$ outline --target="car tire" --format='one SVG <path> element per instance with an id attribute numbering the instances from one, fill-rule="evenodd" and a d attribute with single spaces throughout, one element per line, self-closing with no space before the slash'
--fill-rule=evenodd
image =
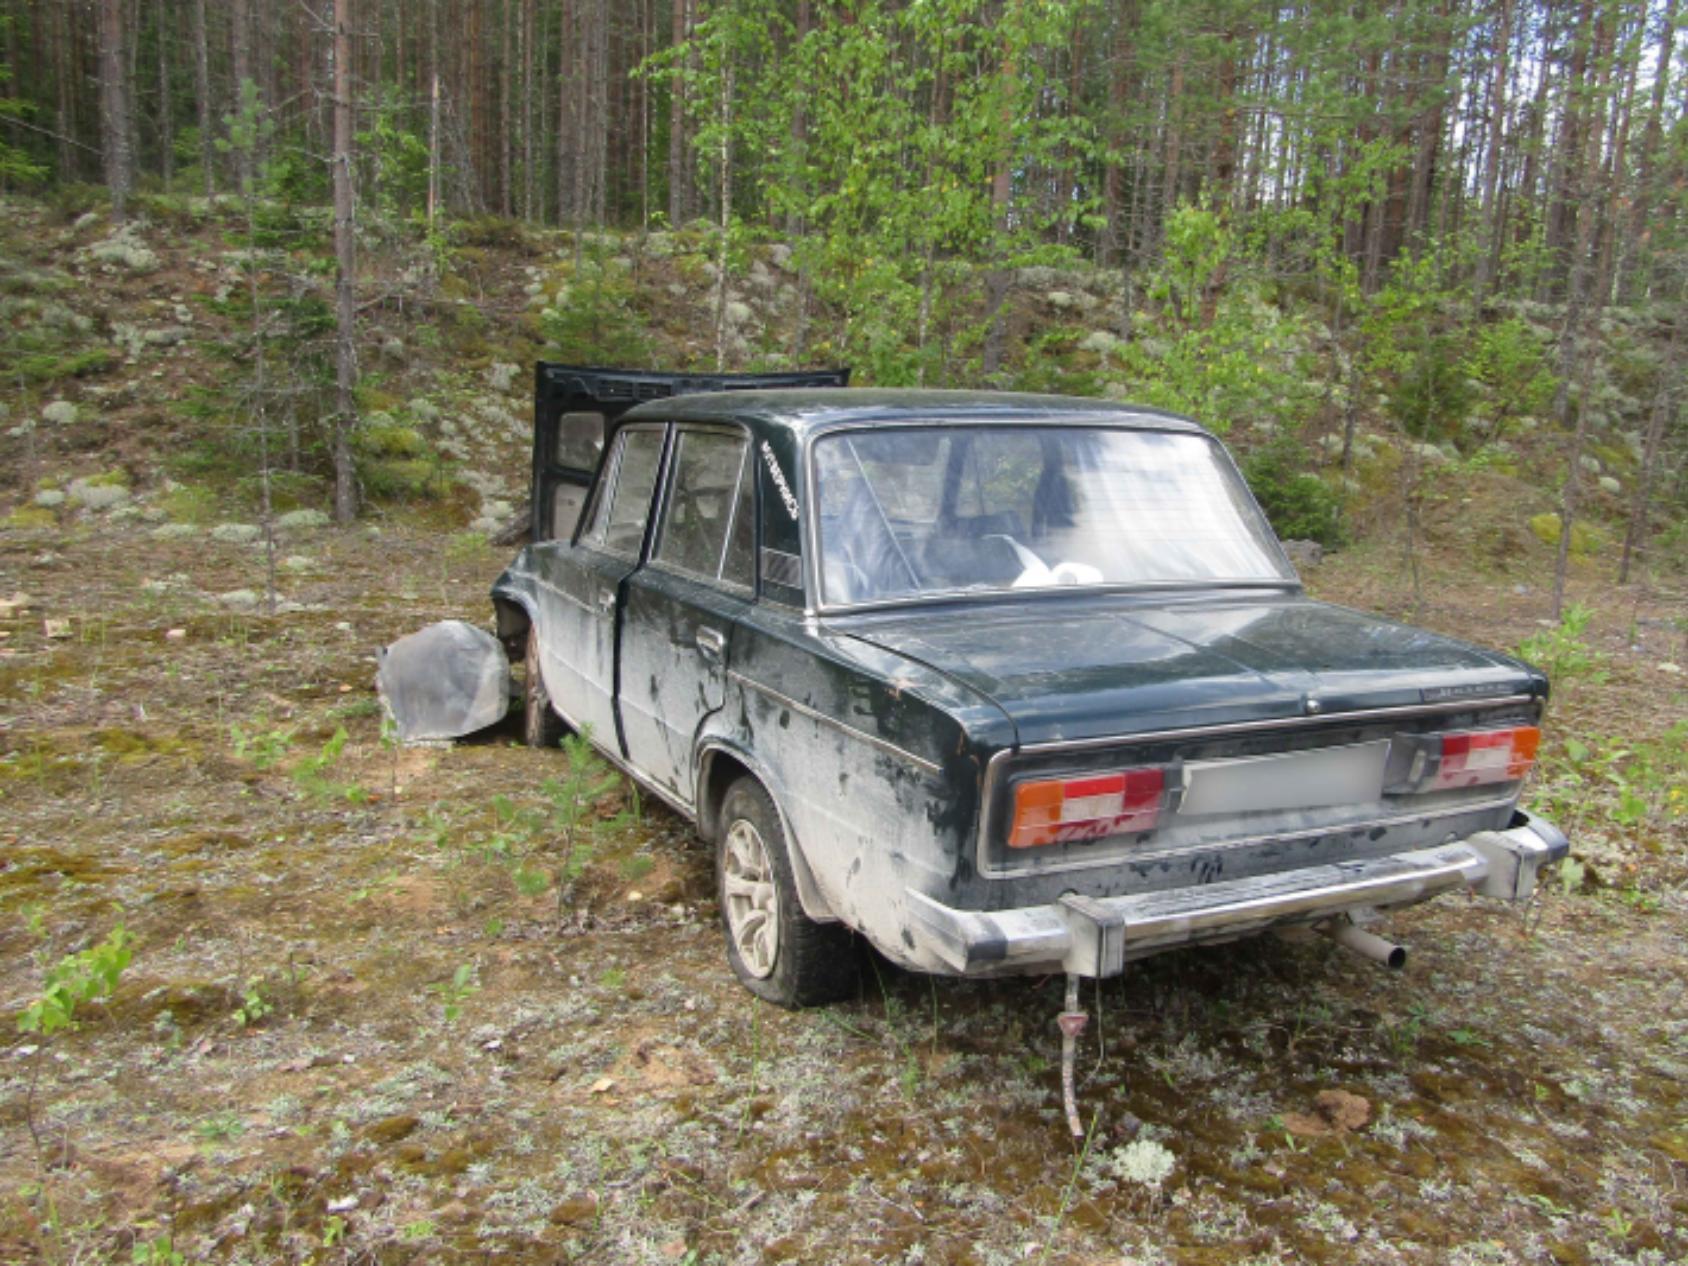
<path id="1" fill-rule="evenodd" d="M 716 851 L 717 894 L 729 961 L 740 982 L 759 998 L 790 1009 L 833 1002 L 854 995 L 858 984 L 855 936 L 842 923 L 819 923 L 808 918 L 800 905 L 783 824 L 767 791 L 754 778 L 746 777 L 732 784 L 723 800 Z"/>
<path id="2" fill-rule="evenodd" d="M 557 746 L 564 732 L 565 726 L 553 707 L 544 683 L 539 661 L 539 640 L 537 630 L 530 627 L 527 637 L 524 661 L 524 702 L 523 735 L 526 746 L 544 748 Z"/>

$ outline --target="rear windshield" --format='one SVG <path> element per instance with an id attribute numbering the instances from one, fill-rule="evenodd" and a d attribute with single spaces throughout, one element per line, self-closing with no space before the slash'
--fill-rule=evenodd
<path id="1" fill-rule="evenodd" d="M 850 431 L 820 437 L 814 449 L 823 604 L 835 606 L 952 592 L 1109 585 L 1295 581 L 1266 522 L 1218 443 L 1205 435 L 1109 428 L 992 425 Z"/>

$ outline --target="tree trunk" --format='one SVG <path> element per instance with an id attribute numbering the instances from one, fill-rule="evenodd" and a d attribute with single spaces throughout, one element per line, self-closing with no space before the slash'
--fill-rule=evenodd
<path id="1" fill-rule="evenodd" d="M 677 228 L 683 223 L 689 211 L 689 190 L 685 120 L 686 108 L 684 80 L 672 76 L 669 80 L 670 102 L 670 117 L 668 171 L 668 214 L 670 227 Z M 671 42 L 677 47 L 689 38 L 689 0 L 672 0 Z"/>
<path id="2" fill-rule="evenodd" d="M 1481 214 L 1488 233 L 1487 247 L 1480 252 L 1475 287 L 1475 300 L 1479 306 L 1485 301 L 1498 268 L 1500 239 L 1497 193 L 1502 145 L 1505 138 L 1506 86 L 1511 34 L 1512 0 L 1501 0 L 1493 55 L 1494 63 L 1488 107 L 1489 123 L 1484 162 L 1481 202 Z"/>
<path id="3" fill-rule="evenodd" d="M 718 160 L 720 165 L 720 209 L 719 222 L 720 242 L 717 261 L 717 296 L 715 325 L 717 373 L 725 370 L 726 364 L 726 340 L 728 296 L 728 274 L 733 185 L 733 147 L 732 142 L 735 69 L 733 51 L 730 44 L 725 51 L 720 90 L 720 116 L 721 138 Z"/>
<path id="4" fill-rule="evenodd" d="M 514 24 L 512 9 L 517 0 L 503 0 L 501 7 L 501 57 L 495 78 L 500 121 L 498 145 L 499 160 L 498 175 L 500 212 L 508 218 L 514 215 L 515 205 L 512 177 L 512 160 L 515 136 L 511 87 L 513 79 L 512 71 Z"/>
<path id="5" fill-rule="evenodd" d="M 521 37 L 520 57 L 522 72 L 521 139 L 522 149 L 522 192 L 521 213 L 524 220 L 531 222 L 536 219 L 535 196 L 536 181 L 535 174 L 536 149 L 534 133 L 535 123 L 533 105 L 535 87 L 534 82 L 534 0 L 522 0 Z"/>
<path id="6" fill-rule="evenodd" d="M 232 0 L 230 9 L 233 88 L 232 99 L 238 102 L 242 99 L 242 85 L 252 77 L 251 64 L 251 27 L 247 0 Z M 251 148 L 242 146 L 235 152 L 239 192 L 244 198 L 251 193 L 253 170 L 253 156 Z"/>
<path id="7" fill-rule="evenodd" d="M 1658 53 L 1649 114 L 1643 133 L 1627 236 L 1631 251 L 1630 260 L 1641 259 L 1650 239 L 1649 215 L 1655 192 L 1655 166 L 1662 136 L 1666 97 L 1673 55 L 1677 0 L 1665 0 L 1661 23 Z M 1644 289 L 1634 289 L 1636 294 L 1646 293 Z"/>
<path id="8" fill-rule="evenodd" d="M 114 217 L 119 221 L 126 219 L 128 199 L 133 189 L 133 155 L 131 143 L 130 84 L 124 50 L 123 0 L 100 0 L 99 17 L 100 56 L 100 104 L 104 177 L 110 192 Z"/>
<path id="9" fill-rule="evenodd" d="M 204 193 L 207 200 L 215 197 L 215 158 L 213 122 L 214 109 L 212 101 L 206 14 L 206 0 L 193 0 L 194 63 L 195 87 Z"/>
<path id="10" fill-rule="evenodd" d="M 1595 358 L 1590 347 L 1602 298 L 1594 289 L 1593 253 L 1604 206 L 1612 191 L 1610 180 L 1597 203 L 1593 185 L 1599 169 L 1599 153 L 1611 60 L 1604 54 L 1602 34 L 1596 31 L 1591 42 L 1595 52 L 1596 78 L 1582 127 L 1587 153 L 1565 156 L 1576 178 L 1568 194 L 1576 208 L 1576 239 L 1569 256 L 1567 313 L 1560 344 L 1558 370 L 1560 382 L 1555 401 L 1555 413 L 1561 428 L 1568 422 L 1570 379 L 1574 369 L 1578 380 L 1577 416 L 1559 514 L 1561 529 L 1554 577 L 1553 616 L 1557 621 L 1562 615 L 1569 557 L 1580 491 L 1582 458 L 1586 445 L 1592 411 L 1590 399 Z"/>
<path id="11" fill-rule="evenodd" d="M 168 60 L 171 8 L 168 0 L 158 0 L 155 8 L 157 27 L 156 34 L 157 48 L 158 100 L 156 114 L 162 184 L 166 195 L 172 192 L 174 155 L 173 151 L 174 141 L 171 85 Z"/>
<path id="12" fill-rule="evenodd" d="M 1629 582 L 1633 555 L 1645 551 L 1651 493 L 1655 472 L 1659 463 L 1663 437 L 1676 416 L 1684 376 L 1683 353 L 1683 332 L 1688 320 L 1684 318 L 1682 305 L 1688 302 L 1688 292 L 1679 295 L 1670 338 L 1661 369 L 1659 387 L 1654 400 L 1644 441 L 1642 458 L 1634 489 L 1634 497 L 1623 546 L 1618 580 L 1620 584 Z"/>
<path id="13" fill-rule="evenodd" d="M 1105 223 L 1098 240 L 1097 261 L 1099 267 L 1106 269 L 1123 260 L 1127 268 L 1130 261 L 1124 245 L 1131 232 L 1124 195 L 1127 130 L 1125 116 L 1129 86 L 1127 72 L 1131 45 L 1130 41 L 1133 0 L 1123 0 L 1115 14 L 1113 38 L 1108 65 L 1108 112 L 1106 121 L 1109 144 L 1103 175 L 1103 216 Z"/>
<path id="14" fill-rule="evenodd" d="M 357 516 L 358 495 L 351 449 L 351 435 L 356 422 L 354 391 L 357 376 L 355 336 L 355 214 L 352 183 L 353 141 L 353 82 L 351 72 L 351 0 L 334 0 L 333 72 L 334 96 L 333 196 L 336 267 L 336 416 L 333 443 L 335 521 L 347 525 Z"/>

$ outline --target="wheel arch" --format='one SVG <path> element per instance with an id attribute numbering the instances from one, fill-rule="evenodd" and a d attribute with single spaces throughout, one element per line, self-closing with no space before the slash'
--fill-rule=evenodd
<path id="1" fill-rule="evenodd" d="M 507 654 L 524 645 L 537 618 L 527 595 L 520 595 L 507 591 L 495 591 L 492 596 L 496 625 L 496 635 L 505 646 Z"/>
<path id="2" fill-rule="evenodd" d="M 721 738 L 705 740 L 698 750 L 695 805 L 697 830 L 710 843 L 718 842 L 720 827 L 720 810 L 728 790 L 740 777 L 750 776 L 763 787 L 774 807 L 788 846 L 787 850 L 804 915 L 815 922 L 836 922 L 838 917 L 820 889 L 783 802 L 783 788 L 762 763 L 746 750 Z"/>

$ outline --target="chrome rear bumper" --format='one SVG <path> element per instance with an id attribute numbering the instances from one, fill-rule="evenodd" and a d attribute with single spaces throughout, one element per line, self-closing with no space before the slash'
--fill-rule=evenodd
<path id="1" fill-rule="evenodd" d="M 1068 893 L 1053 904 L 989 912 L 956 910 L 910 889 L 910 910 L 932 948 L 957 974 L 982 976 L 1058 970 L 1097 978 L 1118 974 L 1127 962 L 1177 945 L 1233 939 L 1279 925 L 1315 923 L 1351 912 L 1405 906 L 1460 888 L 1516 902 L 1532 895 L 1540 868 L 1567 855 L 1568 841 L 1552 824 L 1519 811 L 1508 830 L 1476 833 L 1463 841 L 1369 860 L 1322 865 L 1262 876 L 1137 895 L 1097 898 Z"/>

